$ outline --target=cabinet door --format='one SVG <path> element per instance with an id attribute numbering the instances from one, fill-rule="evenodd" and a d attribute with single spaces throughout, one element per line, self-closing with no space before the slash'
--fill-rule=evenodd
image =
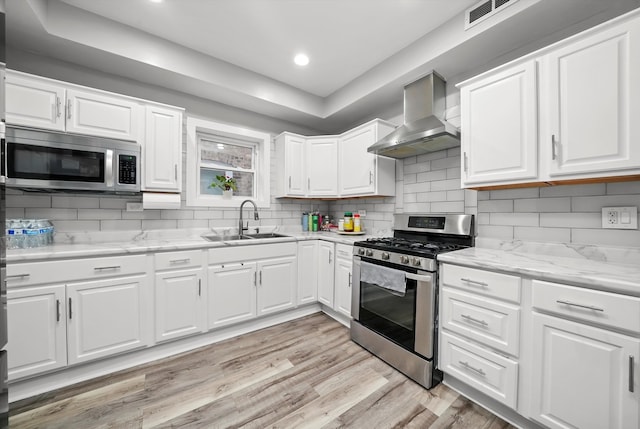
<path id="1" fill-rule="evenodd" d="M 323 304 L 333 308 L 334 302 L 334 262 L 334 244 L 332 243 L 321 241 L 318 248 L 318 301 Z"/>
<path id="2" fill-rule="evenodd" d="M 207 293 L 208 311 L 208 328 L 215 328 L 251 319 L 256 317 L 256 300 L 257 272 L 255 263 L 236 263 L 210 267 L 208 271 L 208 289 Z"/>
<path id="3" fill-rule="evenodd" d="M 610 175 L 625 174 L 621 170 L 640 167 L 640 124 L 638 120 L 640 114 L 640 54 L 640 20 L 636 19 L 586 38 L 554 51 L 544 57 L 542 97 L 546 100 L 542 110 L 547 113 L 541 135 L 541 143 L 547 150 L 550 167 L 549 176 L 565 179 L 572 174 L 606 172 Z"/>
<path id="4" fill-rule="evenodd" d="M 295 307 L 296 303 L 296 283 L 297 273 L 295 256 L 291 256 L 257 262 L 258 277 L 257 296 L 257 315 L 263 315 Z"/>
<path id="5" fill-rule="evenodd" d="M 90 281 L 67 285 L 67 323 L 68 359 L 70 364 L 80 363 L 138 348 L 148 345 L 148 336 L 150 328 L 147 324 L 146 312 L 150 302 L 145 302 L 146 290 L 149 281 L 146 275 L 139 275 L 119 278 Z"/>
<path id="6" fill-rule="evenodd" d="M 143 118 L 143 111 L 140 105 L 128 99 L 96 92 L 68 89 L 66 105 L 66 131 L 75 133 L 127 140 L 137 141 L 140 136 L 139 128 Z"/>
<path id="7" fill-rule="evenodd" d="M 312 196 L 336 196 L 338 192 L 338 186 L 337 149 L 338 143 L 337 138 L 327 138 L 311 137 L 307 139 L 306 152 L 307 190 L 307 195 Z"/>
<path id="8" fill-rule="evenodd" d="M 64 105 L 65 101 L 65 90 L 63 86 L 57 85 L 43 79 L 27 77 L 9 72 L 6 77 L 6 122 L 10 125 L 21 125 L 31 127 L 48 129 L 60 131 L 64 131 L 65 125 Z"/>
<path id="9" fill-rule="evenodd" d="M 335 305 L 334 309 L 348 317 L 351 317 L 352 276 L 352 261 L 349 259 L 344 259 L 339 257 L 336 259 L 335 272 Z"/>
<path id="10" fill-rule="evenodd" d="M 376 155 L 367 152 L 367 148 L 377 141 L 376 127 L 373 124 L 366 127 L 356 129 L 341 136 L 339 144 L 340 186 L 340 195 L 365 195 L 375 193 L 375 173 Z"/>
<path id="11" fill-rule="evenodd" d="M 537 178 L 538 173 L 537 150 L 537 131 L 538 127 L 537 110 L 536 63 L 532 60 L 488 76 L 461 88 L 461 122 L 462 136 L 461 147 L 463 152 L 462 167 L 462 186 L 466 186 L 506 181 L 511 182 L 520 180 Z"/>
<path id="12" fill-rule="evenodd" d="M 285 191 L 285 195 L 296 196 L 304 196 L 306 193 L 307 178 L 305 172 L 305 139 L 301 137 L 287 135 L 285 138 L 285 163 L 284 167 Z"/>
<path id="13" fill-rule="evenodd" d="M 155 339 L 159 342 L 201 332 L 206 330 L 206 315 L 205 300 L 202 279 L 202 268 L 182 270 L 156 274 L 155 292 L 156 300 L 156 314 Z"/>
<path id="14" fill-rule="evenodd" d="M 143 190 L 180 192 L 181 188 L 182 120 L 182 112 L 158 106 L 146 106 L 145 136 L 143 148 L 144 169 L 143 180 Z"/>
<path id="15" fill-rule="evenodd" d="M 65 285 L 31 288 L 9 289 L 7 293 L 8 359 L 8 375 L 9 381 L 66 366 L 67 362 L 65 310 Z"/>
<path id="16" fill-rule="evenodd" d="M 532 417 L 550 428 L 636 429 L 640 424 L 640 340 L 582 324 L 541 314 L 533 313 L 534 336 Z"/>
<path id="17" fill-rule="evenodd" d="M 297 262 L 298 268 L 298 283 L 297 304 L 303 304 L 312 303 L 317 301 L 318 287 L 318 241 L 314 240 L 298 242 L 298 258 Z"/>

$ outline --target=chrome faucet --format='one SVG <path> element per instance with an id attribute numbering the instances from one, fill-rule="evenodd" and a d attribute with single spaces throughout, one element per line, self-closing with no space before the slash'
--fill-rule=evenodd
<path id="1" fill-rule="evenodd" d="M 246 203 L 250 203 L 253 205 L 254 209 L 254 220 L 259 220 L 259 216 L 257 206 L 254 201 L 247 199 L 242 202 L 240 206 L 239 225 L 238 233 L 239 235 L 243 235 L 244 231 L 248 230 L 248 222 L 247 220 L 247 225 L 246 227 L 244 226 L 243 217 L 243 208 Z"/>

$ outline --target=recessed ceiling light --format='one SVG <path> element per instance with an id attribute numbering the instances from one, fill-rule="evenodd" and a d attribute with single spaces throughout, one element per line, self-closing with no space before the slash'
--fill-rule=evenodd
<path id="1" fill-rule="evenodd" d="M 295 65 L 296 64 L 300 66 L 305 66 L 309 64 L 309 58 L 307 55 L 300 53 L 302 54 L 297 54 L 294 58 Z"/>
<path id="2" fill-rule="evenodd" d="M 148 0 L 154 3 L 161 3 L 164 1 L 162 0 Z"/>

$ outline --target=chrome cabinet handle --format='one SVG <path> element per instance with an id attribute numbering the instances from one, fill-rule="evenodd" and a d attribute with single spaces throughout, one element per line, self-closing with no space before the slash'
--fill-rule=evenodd
<path id="1" fill-rule="evenodd" d="M 289 186 L 288 184 L 290 190 L 291 187 L 291 184 L 292 178 L 293 177 L 289 176 L 288 180 Z"/>
<path id="2" fill-rule="evenodd" d="M 57 299 L 56 302 L 56 322 L 59 322 L 60 320 L 61 315 L 60 312 L 60 300 Z"/>
<path id="3" fill-rule="evenodd" d="M 552 160 L 555 160 L 556 158 L 556 145 L 555 136 L 556 135 L 552 134 L 551 139 L 552 158 Z"/>
<path id="4" fill-rule="evenodd" d="M 477 319 L 465 314 L 462 314 L 461 317 L 467 321 L 476 323 L 486 327 L 488 324 L 486 321 Z"/>
<path id="5" fill-rule="evenodd" d="M 328 263 L 331 264 L 332 262 L 332 252 L 330 249 L 329 254 Z"/>
<path id="6" fill-rule="evenodd" d="M 373 171 L 370 171 L 369 178 L 370 179 L 369 182 L 370 186 L 373 182 Z"/>
<path id="7" fill-rule="evenodd" d="M 308 189 L 312 188 L 310 186 L 310 178 L 308 178 Z"/>
<path id="8" fill-rule="evenodd" d="M 487 287 L 489 286 L 488 283 L 477 281 L 471 279 L 465 278 L 461 278 L 460 280 L 467 283 L 483 287 Z"/>
<path id="9" fill-rule="evenodd" d="M 633 355 L 629 355 L 629 384 L 628 388 L 629 392 L 634 392 L 634 357 Z"/>
<path id="10" fill-rule="evenodd" d="M 185 259 L 181 259 L 171 260 L 169 262 L 170 264 L 187 263 L 191 262 L 190 261 L 190 258 L 183 258 Z"/>
<path id="11" fill-rule="evenodd" d="M 28 279 L 30 276 L 30 274 L 16 274 L 18 275 L 14 275 L 6 276 L 6 281 L 8 281 L 14 279 Z"/>
<path id="12" fill-rule="evenodd" d="M 68 298 L 69 308 L 69 318 L 71 321 L 72 317 L 72 298 L 70 297 Z"/>
<path id="13" fill-rule="evenodd" d="M 56 97 L 56 102 L 54 106 L 54 109 L 56 118 L 60 118 L 61 116 L 61 101 L 59 97 Z"/>
<path id="14" fill-rule="evenodd" d="M 201 279 L 198 279 L 198 296 L 201 296 Z"/>
<path id="15" fill-rule="evenodd" d="M 259 284 L 262 285 L 262 271 L 260 271 L 259 274 Z"/>
<path id="16" fill-rule="evenodd" d="M 254 271 L 254 286 L 257 286 L 257 272 Z"/>
<path id="17" fill-rule="evenodd" d="M 174 177 L 177 182 L 178 178 L 178 173 L 177 168 L 178 168 L 177 164 L 174 164 Z"/>
<path id="18" fill-rule="evenodd" d="M 476 368 L 472 366 L 467 362 L 463 361 L 459 361 L 460 364 L 467 369 L 477 373 L 478 374 L 482 376 L 486 376 L 486 374 L 482 369 Z"/>
<path id="19" fill-rule="evenodd" d="M 350 271 L 348 274 L 348 287 L 351 287 L 352 285 L 352 274 Z"/>
<path id="20" fill-rule="evenodd" d="M 604 312 L 603 308 L 596 307 L 594 306 L 575 303 L 569 301 L 563 300 L 556 300 L 557 303 L 561 304 L 583 308 L 596 311 Z"/>
<path id="21" fill-rule="evenodd" d="M 468 153 L 464 152 L 464 172 L 466 173 L 468 170 L 468 159 L 467 154 Z"/>
<path id="22" fill-rule="evenodd" d="M 103 267 L 95 267 L 94 270 L 95 271 L 115 270 L 118 270 L 122 267 L 120 266 L 107 266 Z"/>

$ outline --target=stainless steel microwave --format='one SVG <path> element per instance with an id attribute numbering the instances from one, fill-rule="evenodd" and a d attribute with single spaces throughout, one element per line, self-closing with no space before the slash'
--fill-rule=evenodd
<path id="1" fill-rule="evenodd" d="M 17 188 L 47 190 L 89 191 L 130 194 L 140 192 L 140 145 L 136 142 L 96 137 L 67 134 L 41 130 L 8 126 L 6 132 L 5 146 L 3 150 L 3 160 L 7 186 Z"/>

